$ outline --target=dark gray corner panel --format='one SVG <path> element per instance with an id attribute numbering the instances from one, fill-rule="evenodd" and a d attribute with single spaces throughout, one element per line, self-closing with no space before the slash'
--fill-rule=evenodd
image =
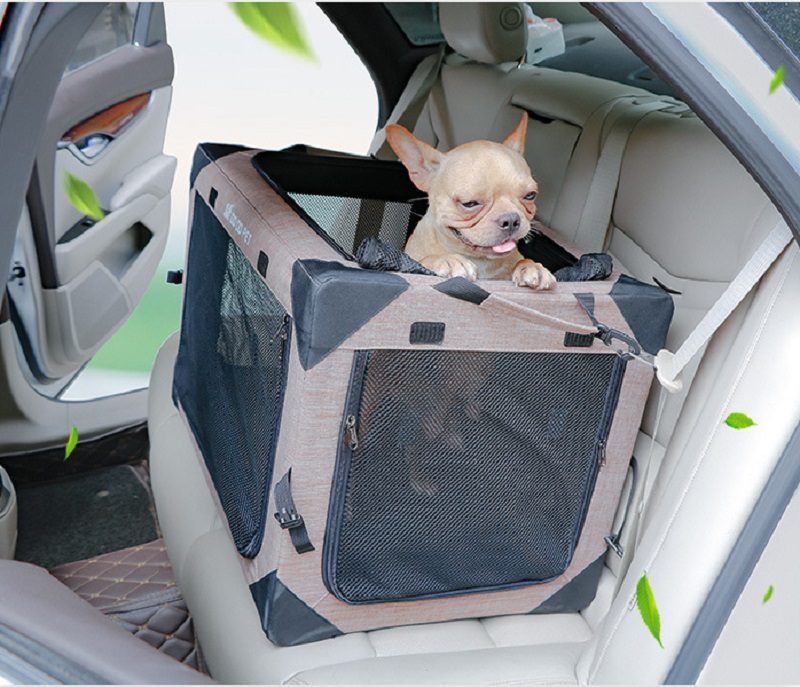
<path id="1" fill-rule="evenodd" d="M 262 620 L 262 626 L 269 640 L 279 646 L 292 646 L 327 639 L 342 634 L 335 626 L 320 616 L 284 586 L 275 573 L 273 572 L 249 586 Z"/>
<path id="2" fill-rule="evenodd" d="M 573 612 L 584 609 L 590 605 L 596 595 L 598 582 L 604 566 L 605 552 L 562 588 L 530 612 L 533 614 L 544 614 Z"/>
<path id="3" fill-rule="evenodd" d="M 634 334 L 637 341 L 646 352 L 655 355 L 664 346 L 674 310 L 673 300 L 669 293 L 658 286 L 644 283 L 626 275 L 621 275 L 612 288 L 610 294 Z"/>
<path id="4" fill-rule="evenodd" d="M 338 262 L 314 260 L 297 260 L 293 266 L 291 289 L 292 308 L 295 324 L 299 356 L 304 369 L 309 369 L 318 363 L 346 339 L 369 321 L 408 288 L 408 283 L 401 277 L 395 274 L 375 272 L 348 267 Z"/>

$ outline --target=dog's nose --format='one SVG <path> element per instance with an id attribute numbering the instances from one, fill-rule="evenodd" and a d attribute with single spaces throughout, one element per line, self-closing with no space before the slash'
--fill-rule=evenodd
<path id="1" fill-rule="evenodd" d="M 521 220 L 518 213 L 511 212 L 503 215 L 498 218 L 497 222 L 500 228 L 511 234 L 519 230 Z"/>

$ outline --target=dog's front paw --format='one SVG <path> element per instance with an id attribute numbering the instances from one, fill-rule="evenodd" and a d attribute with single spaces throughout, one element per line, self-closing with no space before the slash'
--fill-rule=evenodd
<path id="1" fill-rule="evenodd" d="M 540 290 L 547 290 L 552 288 L 556 282 L 555 277 L 541 264 L 529 259 L 524 259 L 517 264 L 512 275 L 512 281 L 518 286 L 525 286 Z"/>
<path id="2" fill-rule="evenodd" d="M 462 277 L 474 282 L 478 275 L 476 266 L 466 258 L 456 254 L 439 255 L 429 256 L 420 261 L 424 266 L 438 275 L 445 278 L 454 277 Z"/>

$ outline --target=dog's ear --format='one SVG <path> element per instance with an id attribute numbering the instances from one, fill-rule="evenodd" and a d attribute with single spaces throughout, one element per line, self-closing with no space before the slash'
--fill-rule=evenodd
<path id="1" fill-rule="evenodd" d="M 407 169 L 411 180 L 417 188 L 425 192 L 429 190 L 431 179 L 439 167 L 445 155 L 428 144 L 418 139 L 401 125 L 391 124 L 386 127 L 386 139 L 398 158 Z"/>
<path id="2" fill-rule="evenodd" d="M 521 119 L 514 129 L 502 143 L 516 152 L 524 156 L 525 146 L 525 140 L 528 121 L 528 112 L 523 112 Z"/>

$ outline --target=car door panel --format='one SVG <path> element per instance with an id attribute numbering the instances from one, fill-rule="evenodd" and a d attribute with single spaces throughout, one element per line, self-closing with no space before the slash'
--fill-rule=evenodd
<path id="1" fill-rule="evenodd" d="M 163 22 L 163 15 L 142 4 L 132 34 L 144 37 L 141 44 L 128 43 L 96 58 L 88 51 L 89 61 L 64 74 L 58 86 L 37 155 L 28 199 L 35 248 L 42 287 L 43 327 L 34 338 L 39 370 L 49 379 L 66 378 L 79 369 L 130 315 L 143 295 L 164 251 L 170 219 L 170 191 L 177 160 L 162 153 L 171 97 L 171 83 L 174 69 L 170 47 L 161 39 L 149 46 L 150 35 L 160 36 L 164 30 L 147 25 L 147 21 Z M 67 173 L 77 177 L 93 188 L 106 217 L 95 223 L 71 205 L 63 187 Z"/>

